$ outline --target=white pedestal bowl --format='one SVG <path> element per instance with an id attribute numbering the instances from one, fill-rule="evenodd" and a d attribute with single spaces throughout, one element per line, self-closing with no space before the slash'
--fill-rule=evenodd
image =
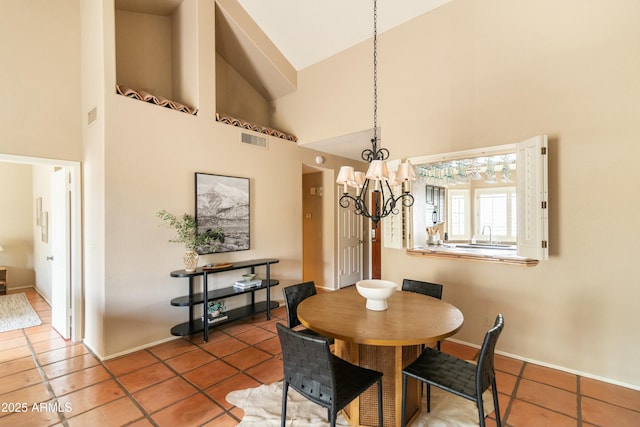
<path id="1" fill-rule="evenodd" d="M 356 288 L 359 294 L 365 298 L 366 298 L 366 308 L 373 311 L 385 311 L 388 307 L 387 300 L 397 289 L 396 283 L 390 281 L 374 279 L 362 280 L 356 283 Z"/>

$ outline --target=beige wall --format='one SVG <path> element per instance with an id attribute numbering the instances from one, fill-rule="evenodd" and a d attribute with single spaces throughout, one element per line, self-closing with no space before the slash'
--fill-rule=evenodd
<path id="1" fill-rule="evenodd" d="M 71 160 L 80 160 L 81 152 L 80 116 L 79 111 L 80 89 L 78 83 L 80 75 L 79 40 L 79 12 L 77 0 L 56 0 L 44 2 L 33 0 L 9 0 L 0 2 L 0 55 L 3 59 L 0 69 L 0 79 L 3 83 L 3 95 L 0 104 L 0 153 Z"/>
<path id="2" fill-rule="evenodd" d="M 188 280 L 168 277 L 171 271 L 181 269 L 183 246 L 167 242 L 173 237 L 173 231 L 162 226 L 154 214 L 163 208 L 175 213 L 194 212 L 194 172 L 201 172 L 250 178 L 251 250 L 202 256 L 199 264 L 211 262 L 231 262 L 248 259 L 274 257 L 281 261 L 272 268 L 273 277 L 281 281 L 281 286 L 272 290 L 273 298 L 282 300 L 281 287 L 302 281 L 302 164 L 311 162 L 316 153 L 298 148 L 295 143 L 269 137 L 269 148 L 265 149 L 240 143 L 240 129 L 114 95 L 108 101 L 112 106 L 105 147 L 105 255 L 103 335 L 104 350 L 101 356 L 110 357 L 135 348 L 170 338 L 169 328 L 187 320 L 187 309 L 170 306 L 170 300 L 187 292 Z M 241 271 L 211 276 L 210 287 L 224 287 L 238 279 Z M 248 303 L 248 297 L 227 299 L 227 307 L 232 308 Z M 332 167 L 340 163 L 336 158 L 331 158 Z M 263 300 L 265 294 L 258 294 L 256 299 Z"/>
<path id="3" fill-rule="evenodd" d="M 187 292 L 188 280 L 168 277 L 171 271 L 181 269 L 183 246 L 167 242 L 173 237 L 173 230 L 163 227 L 154 215 L 158 210 L 165 209 L 175 213 L 194 212 L 194 172 L 201 172 L 250 178 L 251 230 L 250 250 L 202 256 L 199 264 L 271 257 L 281 260 L 272 269 L 273 277 L 281 281 L 281 286 L 272 290 L 273 298 L 282 300 L 281 287 L 302 281 L 302 163 L 310 163 L 316 153 L 301 151 L 293 142 L 269 137 L 269 148 L 265 149 L 240 143 L 240 129 L 113 95 L 109 101 L 113 106 L 106 146 L 105 216 L 104 337 L 104 356 L 109 357 L 168 338 L 170 327 L 187 320 L 187 309 L 170 306 L 170 300 Z M 210 287 L 224 287 L 238 279 L 241 271 L 211 276 Z M 232 308 L 248 303 L 248 297 L 227 299 L 227 307 Z M 264 294 L 257 294 L 257 300 L 264 300 Z M 333 167 L 341 162 L 332 159 Z"/>
<path id="4" fill-rule="evenodd" d="M 207 0 L 193 0 L 188 3 L 198 9 L 198 44 L 191 47 L 198 53 L 183 51 L 182 56 L 197 57 L 198 116 L 192 116 L 114 94 L 116 62 L 117 58 L 113 30 L 115 20 L 112 1 L 105 0 L 103 8 L 88 4 L 83 16 L 88 24 L 83 59 L 89 78 L 85 79 L 83 110 L 98 106 L 98 120 L 85 128 L 84 186 L 85 204 L 85 243 L 86 342 L 99 356 L 109 358 L 153 343 L 172 338 L 169 331 L 172 326 L 187 320 L 188 309 L 170 306 L 170 300 L 188 292 L 188 280 L 169 277 L 170 272 L 182 268 L 182 246 L 167 242 L 174 236 L 172 230 L 163 227 L 154 214 L 163 208 L 177 214 L 194 211 L 194 172 L 201 172 L 250 178 L 251 228 L 250 250 L 246 251 L 202 256 L 199 264 L 271 257 L 281 260 L 273 269 L 273 277 L 279 279 L 282 287 L 302 280 L 302 163 L 312 164 L 317 152 L 300 149 L 294 142 L 269 137 L 267 149 L 240 143 L 241 128 L 216 123 L 215 118 L 216 92 L 216 65 L 213 3 Z M 242 273 L 233 272 L 211 276 L 210 285 L 214 287 L 227 286 Z M 247 303 L 247 296 L 226 300 L 229 308 Z M 343 160 L 326 155 L 326 167 L 335 169 Z M 91 29 L 104 26 L 104 40 Z M 282 299 L 280 287 L 272 292 L 273 298 Z M 92 53 L 101 48 L 104 52 L 101 57 Z M 103 86 L 96 85 L 96 81 L 105 81 Z"/>
<path id="5" fill-rule="evenodd" d="M 115 11 L 116 26 L 116 67 L 117 83 L 138 90 L 144 90 L 157 96 L 163 96 L 173 100 L 173 90 L 172 21 L 171 17 L 158 15 L 123 11 Z"/>
<path id="6" fill-rule="evenodd" d="M 80 21 L 79 0 L 58 0 L 43 2 L 31 0 L 10 0 L 0 2 L 0 56 L 4 58 L 0 70 L 0 80 L 4 83 L 3 96 L 0 102 L 0 154 L 41 158 L 72 160 L 78 161 L 82 158 L 80 122 L 80 36 L 79 29 Z M 13 176 L 0 180 L 9 187 L 2 192 L 11 195 L 13 207 L 9 215 L 16 216 L 10 223 L 10 235 L 20 235 L 9 248 L 13 253 L 11 261 L 1 261 L 15 264 L 16 272 L 10 266 L 10 286 L 32 286 L 47 282 L 46 274 L 39 270 L 39 259 L 46 251 L 46 247 L 39 241 L 40 228 L 35 225 L 35 194 L 41 188 L 35 171 L 32 179 L 31 166 L 14 164 L 10 167 L 28 171 L 26 177 Z M 0 256 L 8 254 L 6 245 L 5 250 Z M 42 293 L 48 297 L 46 290 Z"/>
<path id="7" fill-rule="evenodd" d="M 216 104 L 218 112 L 228 114 L 234 117 L 245 120 L 265 126 L 271 126 L 271 104 L 254 88 L 232 67 L 220 55 L 216 55 Z"/>
<path id="8" fill-rule="evenodd" d="M 457 305 L 465 315 L 465 325 L 455 339 L 479 344 L 490 320 L 500 311 L 505 317 L 506 327 L 497 348 L 500 352 L 640 388 L 640 368 L 636 361 L 640 346 L 635 329 L 640 320 L 640 265 L 634 258 L 639 252 L 638 197 L 634 197 L 640 136 L 638 76 L 640 72 L 640 28 L 636 23 L 640 7 L 636 2 L 524 1 L 493 0 L 484 2 L 457 0 L 379 37 L 379 115 L 384 145 L 390 148 L 393 157 L 412 157 L 516 142 L 537 134 L 549 134 L 550 226 L 550 259 L 533 268 L 412 257 L 399 250 L 383 249 L 383 277 L 396 281 L 408 276 L 444 283 L 444 299 Z M 301 144 L 370 127 L 370 41 L 300 72 L 299 91 L 276 102 L 277 119 L 301 137 Z M 602 245 L 595 236 L 602 236 Z"/>
<path id="9" fill-rule="evenodd" d="M 105 168 L 104 161 L 105 143 L 106 93 L 114 91 L 115 78 L 115 67 L 111 58 L 109 69 L 105 64 L 105 49 L 114 55 L 115 36 L 113 3 L 109 4 L 101 2 L 81 2 L 81 27 L 82 91 L 81 108 L 83 115 L 92 110 L 96 110 L 96 119 L 93 123 L 82 122 L 83 156 L 82 172 L 83 188 L 83 275 L 84 341 L 97 354 L 104 355 L 105 347 L 104 336 L 105 290 L 104 286 L 105 264 L 104 242 L 105 238 L 105 217 L 104 182 Z M 103 30 L 107 18 L 111 21 L 110 31 Z M 110 76 L 109 86 L 105 81 L 106 74 Z"/>
<path id="10" fill-rule="evenodd" d="M 3 201 L 0 216 L 0 245 L 4 248 L 0 253 L 0 265 L 7 267 L 8 281 L 8 289 L 33 286 L 35 282 L 34 267 L 34 250 L 33 231 L 35 224 L 34 207 L 35 203 L 32 197 L 32 169 L 30 165 L 7 163 L 0 163 L 0 191 Z"/>

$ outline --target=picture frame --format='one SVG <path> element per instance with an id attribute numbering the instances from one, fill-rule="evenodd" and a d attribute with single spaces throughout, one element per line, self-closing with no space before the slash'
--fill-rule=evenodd
<path id="1" fill-rule="evenodd" d="M 212 233 L 219 236 L 217 247 L 205 247 L 198 250 L 199 254 L 219 253 L 241 251 L 250 249 L 250 182 L 249 178 L 219 175 L 199 172 L 195 172 L 195 216 L 197 227 L 199 233 Z"/>

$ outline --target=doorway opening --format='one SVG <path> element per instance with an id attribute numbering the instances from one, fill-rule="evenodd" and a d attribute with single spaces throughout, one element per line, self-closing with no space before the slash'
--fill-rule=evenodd
<path id="1" fill-rule="evenodd" d="M 0 154 L 0 164 L 22 165 L 31 166 L 32 186 L 23 190 L 32 196 L 25 197 L 22 203 L 29 206 L 21 206 L 15 207 L 29 212 L 29 217 L 38 231 L 32 233 L 33 248 L 27 260 L 17 261 L 18 267 L 24 270 L 33 269 L 34 273 L 33 286 L 52 306 L 52 325 L 64 337 L 76 342 L 81 341 L 83 333 L 83 322 L 81 228 L 81 171 L 80 162 Z M 55 171 L 64 172 L 65 180 L 54 184 L 53 175 Z M 61 209 L 67 212 L 68 218 L 60 218 Z M 52 197 L 56 186 L 60 192 L 58 197 Z M 53 247 L 58 248 L 55 255 L 51 252 Z M 64 246 L 59 246 L 61 239 L 65 242 Z M 54 286 L 54 275 L 58 282 Z M 42 283 L 39 290 L 38 282 Z M 57 315 L 57 319 L 54 325 L 54 319 Z"/>
<path id="2" fill-rule="evenodd" d="M 317 287 L 333 289 L 334 287 L 332 278 L 334 273 L 331 268 L 333 256 L 331 233 L 330 229 L 333 223 L 331 211 L 327 209 L 326 201 L 329 196 L 325 190 L 325 176 L 328 172 L 320 168 L 303 165 L 302 178 L 302 274 L 303 281 L 313 281 Z"/>
<path id="3" fill-rule="evenodd" d="M 302 164 L 302 184 L 303 246 L 302 259 L 304 281 L 314 281 L 316 286 L 331 289 L 337 289 L 354 284 L 359 280 L 370 277 L 370 257 L 369 234 L 365 228 L 369 223 L 353 212 L 349 212 L 338 205 L 334 171 Z"/>

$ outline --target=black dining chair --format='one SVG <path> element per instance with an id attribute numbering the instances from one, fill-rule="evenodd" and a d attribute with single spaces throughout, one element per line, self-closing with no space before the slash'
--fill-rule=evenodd
<path id="1" fill-rule="evenodd" d="M 283 288 L 283 292 L 284 296 L 287 313 L 288 328 L 295 328 L 301 325 L 297 312 L 298 305 L 307 298 L 317 294 L 314 281 L 308 281 Z M 309 328 L 302 328 L 297 328 L 298 331 L 315 336 L 322 336 Z M 333 338 L 328 338 L 333 345 L 334 340 Z"/>
<path id="2" fill-rule="evenodd" d="M 429 282 L 415 280 L 409 279 L 403 279 L 402 286 L 402 291 L 409 291 L 419 293 L 439 299 L 442 299 L 443 285 Z"/>
<path id="3" fill-rule="evenodd" d="M 491 386 L 497 426 L 501 427 L 501 423 L 494 365 L 494 353 L 496 344 L 504 326 L 503 316 L 499 313 L 494 325 L 486 334 L 480 352 L 477 364 L 469 362 L 427 347 L 418 358 L 403 370 L 402 414 L 401 425 L 405 427 L 405 414 L 407 381 L 409 376 L 427 384 L 427 412 L 430 412 L 430 386 L 432 385 L 477 403 L 480 426 L 485 427 L 484 406 L 482 396 L 483 392 Z"/>
<path id="4" fill-rule="evenodd" d="M 403 279 L 402 286 L 402 291 L 408 291 L 422 294 L 433 297 L 438 299 L 442 299 L 443 285 L 435 283 L 423 281 L 414 280 L 410 279 Z M 437 341 L 436 347 L 439 351 L 441 348 L 441 341 Z"/>
<path id="5" fill-rule="evenodd" d="M 276 327 L 281 345 L 284 371 L 281 420 L 281 426 L 284 427 L 286 423 L 287 397 L 289 386 L 306 398 L 328 410 L 328 416 L 331 427 L 335 426 L 337 415 L 340 410 L 376 383 L 378 387 L 378 408 L 379 426 L 383 427 L 382 384 L 382 373 L 352 364 L 338 357 L 331 353 L 328 340 L 323 337 L 312 336 L 296 331 L 278 323 Z"/>

